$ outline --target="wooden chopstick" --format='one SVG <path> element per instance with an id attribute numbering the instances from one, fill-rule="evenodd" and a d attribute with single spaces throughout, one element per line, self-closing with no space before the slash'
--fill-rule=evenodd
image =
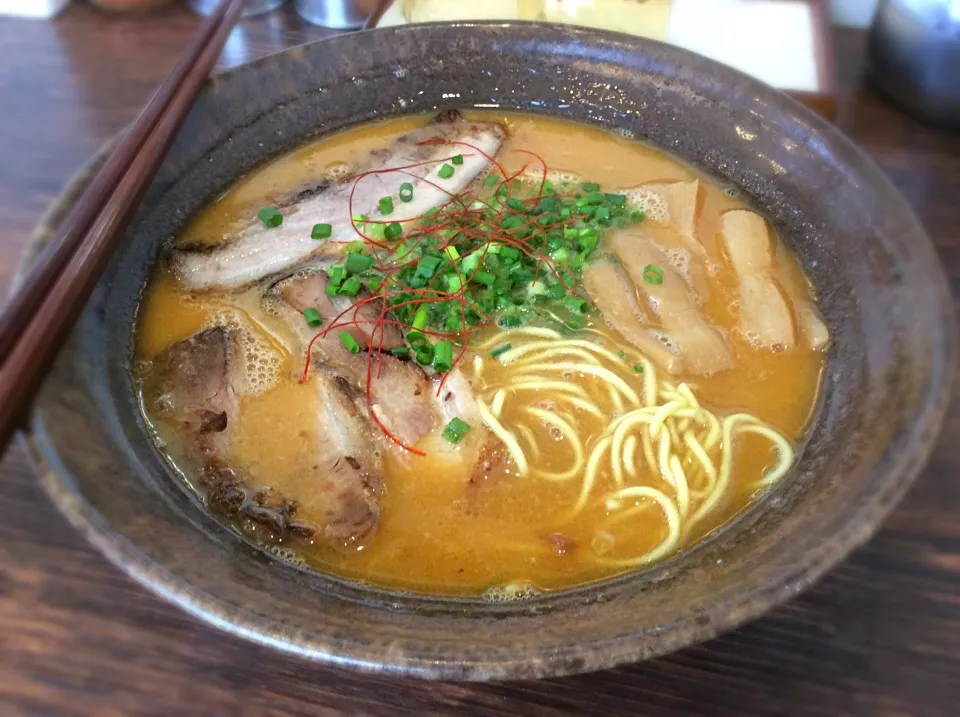
<path id="1" fill-rule="evenodd" d="M 85 191 L 79 203 L 90 202 L 92 206 L 76 212 L 76 216 L 64 230 L 56 234 L 57 247 L 49 252 L 37 271 L 30 274 L 24 288 L 11 303 L 10 319 L 4 312 L 2 325 L 9 334 L 9 351 L 0 351 L 0 453 L 26 414 L 29 403 L 117 246 L 198 93 L 204 84 L 244 6 L 244 0 L 221 0 L 216 12 L 202 28 L 194 42 L 152 100 L 124 141 L 133 145 L 142 134 L 143 140 L 138 147 L 125 149 L 122 159 L 130 155 L 125 167 L 119 160 L 110 164 L 117 176 L 108 176 L 98 183 L 95 192 Z M 140 128 L 140 122 L 153 123 L 146 131 Z M 81 221 L 88 216 L 90 220 L 85 227 Z"/>
<path id="2" fill-rule="evenodd" d="M 380 0 L 380 1 L 368 17 L 362 28 L 364 30 L 375 29 L 383 15 L 393 2 L 393 0 Z"/>
<path id="3" fill-rule="evenodd" d="M 229 6 L 229 2 L 222 2 L 201 29 L 196 42 L 191 45 L 140 114 L 138 118 L 59 226 L 16 294 L 6 305 L 0 319 L 0 357 L 8 356 L 16 340 L 33 317 L 35 308 L 52 283 L 60 274 L 92 223 L 151 132 L 202 52 L 222 22 Z"/>

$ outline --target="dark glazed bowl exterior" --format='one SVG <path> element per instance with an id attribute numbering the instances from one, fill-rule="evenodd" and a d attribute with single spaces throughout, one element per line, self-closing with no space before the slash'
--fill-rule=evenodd
<path id="1" fill-rule="evenodd" d="M 954 351 L 954 321 L 945 279 L 930 242 L 905 203 L 875 166 L 835 130 L 787 97 L 739 73 L 676 48 L 613 34 L 549 25 L 502 23 L 412 26 L 338 38 L 286 51 L 213 79 L 197 101 L 122 248 L 112 262 L 44 386 L 26 440 L 46 489 L 68 518 L 106 555 L 149 588 L 223 629 L 315 660 L 367 670 L 425 677 L 467 679 L 528 678 L 598 669 L 662 654 L 729 630 L 800 591 L 869 536 L 915 478 L 928 455 L 945 410 Z M 245 171 L 309 139 L 371 119 L 446 107 L 499 107 L 556 116 L 622 131 L 682 157 L 738 190 L 773 221 L 797 252 L 815 285 L 833 338 L 819 410 L 796 469 L 765 500 L 695 549 L 654 569 L 589 586 L 508 604 L 402 595 L 305 572 L 267 555 L 206 515 L 181 487 L 146 436 L 130 379 L 131 332 L 141 291 L 161 248 L 189 217 Z"/>

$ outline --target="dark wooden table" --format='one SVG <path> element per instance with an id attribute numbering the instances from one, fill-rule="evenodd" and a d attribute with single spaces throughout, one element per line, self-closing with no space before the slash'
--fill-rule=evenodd
<path id="1" fill-rule="evenodd" d="M 735 633 L 663 659 L 602 673 L 536 683 L 469 685 L 404 682 L 323 669 L 219 633 L 146 592 L 84 544 L 47 501 L 17 448 L 0 462 L 0 715 L 159 715 L 454 714 L 809 715 L 960 715 L 960 402 L 954 401 L 940 442 L 921 480 L 874 540 L 803 596 Z M 0 291 L 5 291 L 33 224 L 61 187 L 104 141 L 130 121 L 161 79 L 198 21 L 184 9 L 170 9 L 137 19 L 110 17 L 78 5 L 54 22 L 0 19 Z M 838 32 L 837 45 L 844 88 L 838 124 L 869 152 L 907 196 L 936 241 L 960 298 L 960 137 L 927 129 L 885 104 L 862 82 L 863 36 L 854 32 Z M 304 25 L 288 10 L 244 22 L 231 39 L 220 66 L 232 66 L 288 45 L 323 37 L 326 31 Z"/>

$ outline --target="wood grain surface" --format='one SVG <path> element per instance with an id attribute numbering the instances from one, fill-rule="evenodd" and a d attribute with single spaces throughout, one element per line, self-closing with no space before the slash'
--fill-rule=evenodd
<path id="1" fill-rule="evenodd" d="M 406 682 L 321 668 L 217 632 L 146 592 L 84 544 L 47 501 L 18 448 L 9 451 L 0 464 L 0 715 L 401 715 L 447 714 L 472 715 L 881 715 L 947 716 L 960 714 L 960 402 L 954 400 L 940 441 L 922 478 L 875 539 L 803 596 L 737 632 L 659 660 L 607 672 L 544 682 L 470 685 Z M 0 291 L 5 291 L 30 231 L 47 204 L 102 143 L 132 119 L 165 74 L 199 21 L 179 6 L 139 18 L 111 17 L 84 6 L 73 6 L 54 22 L 0 18 Z M 879 163 L 908 198 L 938 244 L 956 295 L 960 294 L 960 138 L 925 128 L 888 105 L 860 80 L 864 36 L 844 30 L 835 36 L 842 90 L 838 123 Z M 232 66 L 288 45 L 323 37 L 326 31 L 301 24 L 289 7 L 280 12 L 243 22 L 229 42 L 220 66 Z"/>

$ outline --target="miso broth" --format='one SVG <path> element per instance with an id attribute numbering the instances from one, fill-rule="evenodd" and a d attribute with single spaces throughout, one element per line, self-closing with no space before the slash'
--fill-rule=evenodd
<path id="1" fill-rule="evenodd" d="M 288 561 L 354 580 L 415 592 L 505 599 L 574 586 L 654 564 L 688 548 L 729 521 L 788 472 L 815 409 L 828 339 L 809 283 L 789 248 L 735 194 L 663 152 L 601 129 L 520 114 L 474 112 L 440 118 L 414 117 L 375 122 L 312 143 L 249 174 L 192 219 L 146 287 L 134 341 L 143 408 L 164 455 L 203 502 L 241 532 Z"/>

